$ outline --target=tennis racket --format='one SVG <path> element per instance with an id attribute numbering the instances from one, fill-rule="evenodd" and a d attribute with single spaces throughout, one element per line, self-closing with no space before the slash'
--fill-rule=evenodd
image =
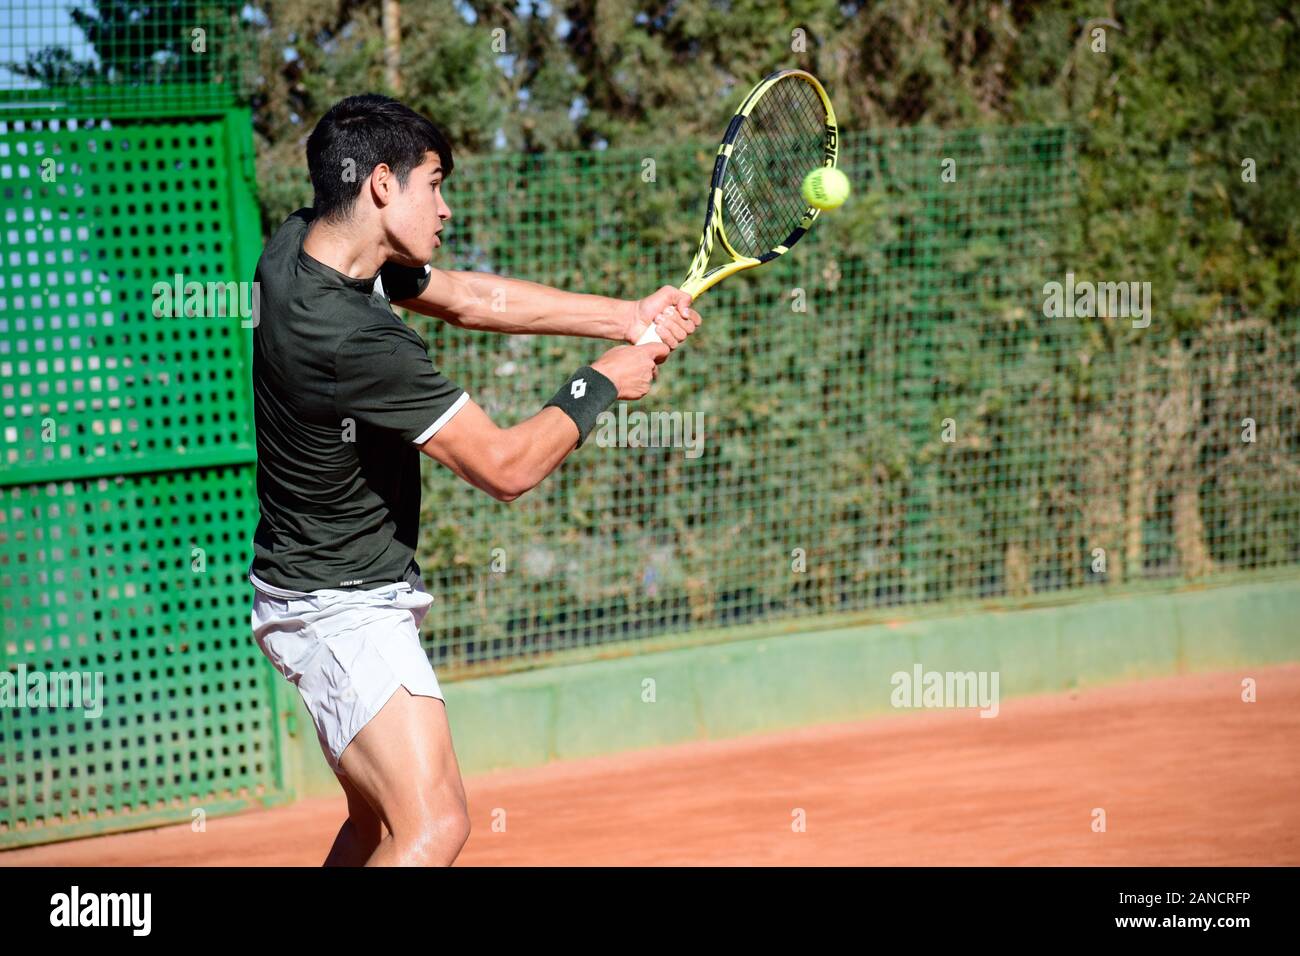
<path id="1" fill-rule="evenodd" d="M 728 276 L 766 263 L 788 252 L 813 224 L 820 211 L 805 202 L 801 189 L 804 177 L 817 166 L 836 166 L 838 138 L 834 111 L 826 91 L 815 77 L 803 70 L 781 70 L 766 77 L 751 90 L 729 124 L 715 159 L 701 240 L 686 280 L 678 287 L 695 298 Z M 709 269 L 715 238 L 729 260 Z M 662 341 L 652 323 L 636 344 Z"/>

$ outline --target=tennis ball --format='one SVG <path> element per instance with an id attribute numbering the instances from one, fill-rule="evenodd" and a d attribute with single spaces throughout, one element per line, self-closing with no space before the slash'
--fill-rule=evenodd
<path id="1" fill-rule="evenodd" d="M 843 204 L 850 194 L 851 189 L 849 181 L 843 172 L 833 167 L 819 167 L 808 174 L 803 181 L 802 194 L 807 202 L 815 208 L 822 210 L 834 209 Z"/>

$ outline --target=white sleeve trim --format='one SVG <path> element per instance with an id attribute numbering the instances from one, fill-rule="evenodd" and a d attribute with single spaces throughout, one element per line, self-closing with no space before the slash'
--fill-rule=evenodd
<path id="1" fill-rule="evenodd" d="M 421 445 L 425 443 L 450 421 L 463 406 L 470 400 L 467 392 L 462 392 L 458 399 L 432 424 L 414 440 L 414 444 Z"/>

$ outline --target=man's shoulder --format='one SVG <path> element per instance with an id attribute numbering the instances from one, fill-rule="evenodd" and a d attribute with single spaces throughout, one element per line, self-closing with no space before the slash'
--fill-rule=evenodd
<path id="1" fill-rule="evenodd" d="M 277 231 L 277 235 L 286 230 L 291 230 L 299 234 L 305 231 L 315 217 L 315 213 L 313 207 L 302 207 L 288 215 Z"/>
<path id="2" fill-rule="evenodd" d="M 264 332 L 274 336 L 288 336 L 296 342 L 295 350 L 300 353 L 324 351 L 331 354 L 350 340 L 358 342 L 368 339 L 390 342 L 401 340 L 426 348 L 422 339 L 393 313 L 381 280 L 377 279 L 378 289 L 355 285 L 302 253 L 305 236 L 315 216 L 313 208 L 305 207 L 289 215 L 267 243 L 258 264 L 258 277 L 266 309 Z M 427 270 L 404 270 L 386 265 L 382 271 L 383 280 L 404 289 L 420 286 L 421 277 L 427 283 Z"/>
<path id="3" fill-rule="evenodd" d="M 289 215 L 274 232 L 264 246 L 257 262 L 255 278 L 264 291 L 285 288 L 297 271 L 297 258 L 309 225 L 313 217 L 313 211 L 309 208 L 302 208 Z"/>
<path id="4" fill-rule="evenodd" d="M 365 298 L 326 280 L 316 271 L 305 266 L 300 257 L 304 237 L 313 218 L 313 209 L 303 208 L 289 215 L 266 243 L 258 263 L 256 275 L 263 312 L 256 328 L 255 347 L 275 351 L 284 367 L 295 366 L 320 367 L 326 365 L 344 338 L 357 327 L 376 320 Z"/>
<path id="5" fill-rule="evenodd" d="M 314 217 L 314 211 L 309 207 L 304 207 L 290 214 L 272 235 L 263 250 L 261 261 L 265 262 L 269 259 L 284 256 L 296 256 L 308 227 Z"/>

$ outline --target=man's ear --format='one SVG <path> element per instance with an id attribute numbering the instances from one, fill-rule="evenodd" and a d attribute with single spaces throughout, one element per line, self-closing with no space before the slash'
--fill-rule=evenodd
<path id="1" fill-rule="evenodd" d="M 390 167 L 385 163 L 379 163 L 372 170 L 369 179 L 369 185 L 376 204 L 381 207 L 385 206 L 391 202 L 397 189 L 396 179 Z"/>

